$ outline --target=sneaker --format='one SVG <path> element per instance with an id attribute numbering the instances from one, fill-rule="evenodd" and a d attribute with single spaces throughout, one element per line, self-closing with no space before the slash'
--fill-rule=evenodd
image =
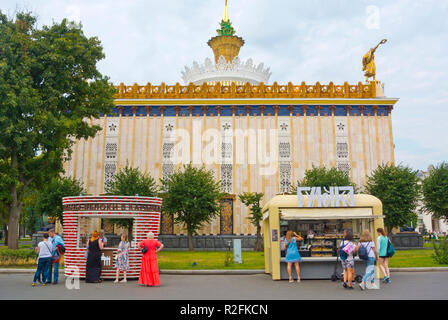
<path id="1" fill-rule="evenodd" d="M 389 278 L 387 278 L 386 281 L 386 283 L 390 284 L 391 283 L 391 279 Z"/>
<path id="2" fill-rule="evenodd" d="M 343 282 L 343 287 L 345 288 L 349 287 L 348 286 L 346 282 Z"/>
<path id="3" fill-rule="evenodd" d="M 382 281 L 384 283 L 386 283 L 388 278 L 389 277 L 385 276 Z"/>
<path id="4" fill-rule="evenodd" d="M 32 284 L 33 287 L 37 285 L 36 284 L 34 281 Z"/>
<path id="5" fill-rule="evenodd" d="M 43 283 L 42 286 L 46 286 L 46 283 Z"/>
<path id="6" fill-rule="evenodd" d="M 353 286 L 347 286 L 347 289 L 354 289 Z"/>
<path id="7" fill-rule="evenodd" d="M 359 286 L 361 290 L 366 290 L 366 285 L 361 283 L 360 282 Z"/>

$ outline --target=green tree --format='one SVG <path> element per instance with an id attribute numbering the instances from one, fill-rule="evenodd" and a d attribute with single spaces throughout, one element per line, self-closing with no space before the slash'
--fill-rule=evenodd
<path id="1" fill-rule="evenodd" d="M 174 215 L 174 222 L 184 225 L 187 231 L 190 251 L 194 251 L 193 240 L 193 235 L 197 234 L 197 230 L 201 228 L 204 224 L 209 223 L 214 217 L 220 213 L 221 206 L 220 201 L 224 195 L 220 190 L 220 183 L 215 180 L 213 172 L 200 168 L 195 168 L 190 164 L 183 167 L 183 171 L 179 170 L 162 180 L 161 178 L 163 203 L 162 208 L 165 213 Z"/>
<path id="2" fill-rule="evenodd" d="M 430 171 L 428 176 L 424 179 L 422 184 L 423 198 L 424 207 L 425 211 L 430 212 L 434 218 L 439 219 L 448 219 L 448 163 L 444 162 L 430 170 Z"/>
<path id="3" fill-rule="evenodd" d="M 86 190 L 83 186 L 83 183 L 71 177 L 59 177 L 59 176 L 50 180 L 50 182 L 44 185 L 36 200 L 35 208 L 43 215 L 45 213 L 48 217 L 55 218 L 60 222 L 63 223 L 63 212 L 62 197 L 77 196 L 81 194 L 86 194 Z"/>
<path id="4" fill-rule="evenodd" d="M 142 173 L 139 169 L 130 167 L 127 165 L 119 171 L 110 182 L 106 185 L 105 190 L 108 195 L 112 195 L 133 196 L 137 195 L 142 196 L 148 196 L 153 197 L 157 195 L 158 191 L 155 179 L 154 179 L 148 174 Z"/>
<path id="5" fill-rule="evenodd" d="M 84 35 L 81 25 L 66 20 L 49 26 L 37 27 L 36 18 L 30 13 L 18 13 L 14 18 L 10 19 L 0 11 L 0 159 L 9 165 L 5 171 L 8 176 L 8 184 L 6 188 L 10 194 L 8 209 L 8 248 L 18 249 L 18 235 L 17 228 L 26 190 L 37 180 L 54 176 L 63 171 L 62 162 L 70 157 L 71 153 L 70 149 L 76 139 L 86 139 L 94 136 L 102 128 L 92 125 L 91 120 L 112 111 L 114 89 L 97 69 L 96 63 L 105 57 L 100 42 L 96 37 L 89 38 Z"/>
<path id="6" fill-rule="evenodd" d="M 408 167 L 401 165 L 397 166 L 393 165 L 381 165 L 368 177 L 366 189 L 368 193 L 376 197 L 382 201 L 383 211 L 385 218 L 384 223 L 390 233 L 392 228 L 407 225 L 412 221 L 415 226 L 417 223 L 417 218 L 416 209 L 420 195 L 419 179 L 417 175 L 417 172 Z"/>
<path id="7" fill-rule="evenodd" d="M 328 169 L 325 167 L 317 167 L 313 166 L 313 168 L 305 171 L 305 175 L 303 179 L 297 181 L 297 186 L 310 187 L 318 187 L 316 186 L 324 187 L 328 189 L 331 186 L 353 186 L 356 193 L 357 189 L 355 184 L 351 182 L 348 173 L 345 172 L 333 167 Z M 297 195 L 297 188 L 295 185 L 292 189 L 292 193 Z"/>
<path id="8" fill-rule="evenodd" d="M 262 251 L 261 224 L 263 216 L 262 213 L 262 208 L 260 202 L 264 195 L 263 193 L 247 192 L 239 195 L 241 202 L 249 208 L 250 214 L 249 219 L 254 226 L 256 226 L 257 231 L 256 232 L 256 238 L 255 251 Z"/>
<path id="9" fill-rule="evenodd" d="M 118 172 L 110 182 L 106 185 L 105 190 L 108 195 L 127 196 L 137 196 L 135 195 L 153 197 L 157 196 L 158 190 L 155 180 L 148 174 L 143 173 L 136 168 L 132 168 L 127 165 Z M 127 228 L 131 237 L 132 235 L 133 219 L 109 219 L 112 223 L 121 227 Z"/>

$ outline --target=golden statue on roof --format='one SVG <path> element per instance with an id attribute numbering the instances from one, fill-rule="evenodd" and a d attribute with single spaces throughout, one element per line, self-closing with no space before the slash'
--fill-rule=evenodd
<path id="1" fill-rule="evenodd" d="M 375 58 L 374 54 L 377 48 L 382 44 L 386 43 L 388 39 L 382 39 L 379 44 L 373 48 L 372 48 L 364 55 L 362 60 L 363 66 L 362 70 L 365 71 L 364 76 L 366 77 L 366 81 L 368 81 L 370 77 L 373 77 L 373 80 L 375 80 L 376 70 L 374 59 Z"/>

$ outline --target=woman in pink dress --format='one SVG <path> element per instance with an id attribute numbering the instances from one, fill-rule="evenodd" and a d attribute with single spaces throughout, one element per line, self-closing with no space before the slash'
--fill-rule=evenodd
<path id="1" fill-rule="evenodd" d="M 147 252 L 142 255 L 140 275 L 139 280 L 139 284 L 147 286 L 160 286 L 160 280 L 157 259 L 156 255 L 159 251 L 163 249 L 163 244 L 156 240 L 154 240 L 154 235 L 151 231 L 147 235 L 147 240 L 142 240 L 138 245 L 140 249 L 147 248 Z"/>

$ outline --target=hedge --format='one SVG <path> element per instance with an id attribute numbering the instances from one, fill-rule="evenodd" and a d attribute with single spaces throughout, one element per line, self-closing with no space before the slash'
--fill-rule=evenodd
<path id="1" fill-rule="evenodd" d="M 34 250 L 26 249 L 10 250 L 12 249 L 2 249 L 4 250 L 0 250 L 0 264 L 12 264 L 27 263 L 33 263 L 37 260 L 37 255 L 35 251 Z"/>

